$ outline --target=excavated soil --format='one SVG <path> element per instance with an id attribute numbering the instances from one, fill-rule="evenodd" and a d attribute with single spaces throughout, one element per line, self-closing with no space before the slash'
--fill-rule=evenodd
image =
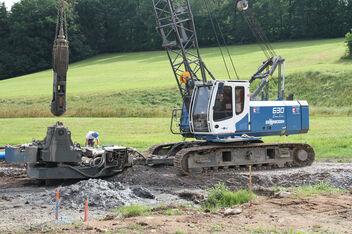
<path id="1" fill-rule="evenodd" d="M 171 166 L 150 167 L 142 165 L 137 165 L 128 169 L 124 172 L 108 179 L 110 181 L 118 181 L 124 184 L 138 185 L 152 187 L 156 187 L 161 189 L 176 188 L 205 189 L 219 182 L 223 182 L 228 186 L 234 189 L 240 189 L 248 186 L 249 180 L 249 175 L 248 171 L 228 170 L 189 176 L 183 176 L 177 175 L 175 169 Z M 348 189 L 352 184 L 352 163 L 314 163 L 311 167 L 291 168 L 270 170 L 252 171 L 252 177 L 253 185 L 257 187 L 264 187 L 268 188 L 274 186 L 279 186 L 286 187 L 297 186 L 305 184 L 315 184 L 321 181 L 329 182 L 332 186 L 343 189 Z"/>
<path id="2" fill-rule="evenodd" d="M 55 192 L 58 187 L 61 191 L 60 215 L 65 219 L 74 222 L 82 220 L 84 215 L 83 209 L 85 200 L 89 200 L 89 220 L 96 220 L 104 217 L 108 214 L 113 214 L 112 208 L 116 209 L 121 206 L 136 203 L 150 205 L 184 203 L 190 200 L 198 202 L 206 195 L 206 189 L 221 181 L 233 189 L 247 188 L 248 184 L 248 171 L 236 171 L 230 170 L 191 176 L 183 176 L 177 175 L 173 167 L 169 166 L 152 167 L 140 165 L 136 165 L 115 176 L 101 180 L 68 181 L 47 187 L 40 182 L 28 179 L 22 165 L 16 165 L 0 162 L 0 231 L 24 231 L 37 226 L 40 230 L 55 225 Z M 168 232 L 178 226 L 187 232 L 209 232 L 214 222 L 220 223 L 223 227 L 219 232 L 225 232 L 237 230 L 245 231 L 245 228 L 283 226 L 295 228 L 300 225 L 308 230 L 313 230 L 311 225 L 320 225 L 325 228 L 327 220 L 331 220 L 328 227 L 332 230 L 342 231 L 347 227 L 351 228 L 351 195 L 319 196 L 318 201 L 314 198 L 284 198 L 283 200 L 270 198 L 265 198 L 252 207 L 244 209 L 244 212 L 235 218 L 223 218 L 221 214 L 208 214 L 191 210 L 175 218 L 162 216 L 152 217 L 144 227 L 151 232 Z M 253 184 L 255 191 L 261 191 L 274 186 L 290 187 L 306 184 L 314 184 L 323 181 L 329 182 L 332 186 L 348 190 L 352 184 L 352 163 L 315 163 L 311 166 L 303 168 L 294 168 L 263 171 L 252 171 Z M 142 222 L 143 218 L 132 218 L 124 220 L 112 221 L 106 225 L 109 230 L 119 228 L 123 229 L 137 222 Z M 88 226 L 94 223 L 84 226 L 88 230 L 97 231 Z M 241 229 L 231 229 L 234 225 L 240 225 Z M 78 233 L 83 229 L 77 228 Z M 98 221 L 97 227 L 102 224 Z M 155 230 L 156 226 L 161 228 Z"/>

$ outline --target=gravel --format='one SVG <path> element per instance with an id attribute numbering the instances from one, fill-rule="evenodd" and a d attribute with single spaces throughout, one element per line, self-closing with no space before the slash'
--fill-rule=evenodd
<path id="1" fill-rule="evenodd" d="M 60 197 L 61 205 L 67 207 L 77 209 L 83 209 L 85 206 L 85 201 L 88 200 L 89 208 L 107 209 L 116 208 L 138 202 L 143 198 L 155 199 L 154 195 L 148 190 L 142 187 L 131 189 L 122 185 L 120 182 L 111 182 L 99 179 L 90 179 L 88 180 L 84 180 L 74 184 L 67 186 L 63 187 L 59 187 L 60 191 Z"/>
<path id="2" fill-rule="evenodd" d="M 309 184 L 313 185 L 319 183 L 323 181 L 329 184 L 334 187 L 347 190 L 352 186 L 352 164 L 348 163 L 315 163 L 312 167 L 298 168 L 294 168 L 287 170 L 282 169 L 278 170 L 262 171 L 255 171 L 253 174 L 253 184 L 264 187 L 271 187 L 275 186 L 290 187 L 300 186 L 305 184 Z M 248 182 L 248 177 L 249 176 L 242 172 L 239 176 L 245 179 L 239 184 L 247 184 L 244 182 Z"/>

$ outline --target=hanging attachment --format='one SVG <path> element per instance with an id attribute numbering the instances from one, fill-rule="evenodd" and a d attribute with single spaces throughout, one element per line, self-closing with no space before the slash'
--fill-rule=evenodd
<path id="1" fill-rule="evenodd" d="M 66 112 L 66 83 L 67 73 L 69 61 L 69 46 L 67 29 L 66 14 L 64 4 L 64 0 L 58 0 L 58 8 L 56 29 L 54 42 L 53 49 L 53 68 L 54 72 L 53 91 L 53 98 L 51 104 L 51 112 L 56 116 L 60 116 Z"/>

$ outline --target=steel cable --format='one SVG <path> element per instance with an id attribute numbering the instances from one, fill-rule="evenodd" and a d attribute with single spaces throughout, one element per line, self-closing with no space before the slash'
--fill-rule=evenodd
<path id="1" fill-rule="evenodd" d="M 217 34 L 216 31 L 215 27 L 210 10 L 208 5 L 206 1 L 208 0 L 203 0 L 204 4 L 206 7 L 211 23 L 212 27 L 216 40 L 217 41 L 220 52 L 225 66 L 229 79 L 231 80 L 231 78 L 227 64 L 221 48 L 219 39 Z"/>

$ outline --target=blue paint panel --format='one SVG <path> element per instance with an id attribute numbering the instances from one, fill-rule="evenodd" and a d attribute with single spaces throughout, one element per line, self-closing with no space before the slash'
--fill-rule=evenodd
<path id="1" fill-rule="evenodd" d="M 295 106 L 286 106 L 287 124 L 287 131 L 297 131 L 301 130 L 301 109 L 299 105 Z"/>
<path id="2" fill-rule="evenodd" d="M 301 116 L 302 122 L 301 126 L 302 124 L 302 129 L 307 130 L 309 129 L 309 108 L 308 106 L 304 106 L 302 107 L 301 108 Z"/>
<path id="3" fill-rule="evenodd" d="M 272 101 L 271 106 L 265 106 L 266 103 L 264 102 L 257 105 L 259 106 L 250 106 L 250 130 L 225 134 L 207 134 L 195 135 L 196 139 L 203 140 L 224 142 L 229 137 L 238 137 L 244 134 L 255 137 L 298 134 L 307 132 L 309 128 L 309 110 L 308 106 L 301 106 L 297 101 L 291 105 L 283 105 L 282 102 L 276 103 Z M 243 125 L 248 119 L 248 115 L 236 124 L 237 131 L 247 127 Z"/>
<path id="4" fill-rule="evenodd" d="M 251 116 L 251 132 L 254 133 L 261 133 L 280 132 L 286 129 L 286 123 L 285 106 L 261 106 L 259 107 L 252 107 L 250 108 Z M 275 112 L 274 110 L 275 107 Z"/>
<path id="5" fill-rule="evenodd" d="M 180 122 L 180 131 L 183 132 L 190 132 L 189 123 L 189 115 L 185 105 L 183 105 L 183 106 Z"/>
<path id="6" fill-rule="evenodd" d="M 236 129 L 237 133 L 239 131 L 248 131 L 249 129 L 249 124 L 248 113 L 246 116 L 241 119 L 241 120 L 236 123 Z"/>

